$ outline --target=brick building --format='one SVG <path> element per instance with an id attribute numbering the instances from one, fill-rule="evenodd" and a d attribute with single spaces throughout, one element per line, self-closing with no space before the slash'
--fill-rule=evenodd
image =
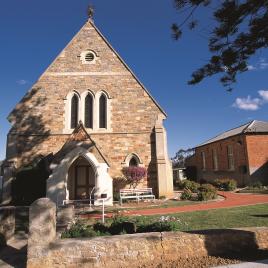
<path id="1" fill-rule="evenodd" d="M 67 199 L 79 199 L 87 196 L 94 186 L 96 190 L 95 199 L 105 192 L 108 196 L 107 203 L 111 204 L 113 196 L 112 184 L 115 177 L 122 177 L 122 168 L 131 165 L 145 166 L 148 170 L 148 175 L 141 186 L 152 187 L 156 195 L 171 195 L 173 191 L 171 164 L 168 157 L 166 133 L 162 123 L 166 118 L 166 114 L 109 43 L 96 27 L 90 18 L 81 29 L 47 69 L 10 114 L 8 119 L 12 126 L 7 138 L 7 151 L 4 165 L 3 202 L 8 203 L 11 198 L 11 185 L 17 170 L 39 159 L 49 159 L 50 175 L 46 182 L 47 186 L 46 195 L 58 204 Z"/>
<path id="2" fill-rule="evenodd" d="M 211 139 L 195 148 L 195 153 L 187 162 L 187 167 L 196 167 L 197 180 L 202 180 L 211 181 L 220 178 L 228 178 L 235 179 L 241 187 L 254 181 L 261 181 L 265 184 L 268 184 L 268 122 L 257 121 L 255 120 L 246 124 L 225 132 Z"/>

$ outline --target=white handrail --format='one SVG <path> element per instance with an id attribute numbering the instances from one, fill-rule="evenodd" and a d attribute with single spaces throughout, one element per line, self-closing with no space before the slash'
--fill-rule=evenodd
<path id="1" fill-rule="evenodd" d="M 91 191 L 90 194 L 89 198 L 90 196 L 90 209 L 92 209 L 92 195 L 96 187 L 94 186 Z M 94 197 L 93 200 L 94 202 Z"/>

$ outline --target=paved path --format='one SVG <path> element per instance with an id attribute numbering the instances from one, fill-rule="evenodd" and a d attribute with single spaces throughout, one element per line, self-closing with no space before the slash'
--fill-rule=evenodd
<path id="1" fill-rule="evenodd" d="M 127 215 L 145 215 L 143 216 L 150 215 L 161 215 L 177 213 L 183 212 L 200 211 L 222 208 L 228 208 L 235 207 L 252 205 L 268 203 L 268 194 L 247 194 L 228 192 L 218 192 L 218 194 L 224 197 L 224 200 L 219 200 L 219 201 L 195 204 L 175 207 L 161 208 L 156 208 L 133 210 L 129 210 L 122 208 L 124 214 Z M 87 218 L 99 218 L 102 216 L 98 214 L 92 214 L 88 215 L 81 216 Z M 112 217 L 113 213 L 107 213 L 105 217 Z"/>
<path id="2" fill-rule="evenodd" d="M 268 258 L 267 260 L 263 260 L 259 261 L 249 262 L 237 264 L 221 266 L 213 267 L 216 268 L 263 268 L 268 267 Z"/>
<path id="3" fill-rule="evenodd" d="M 268 203 L 268 195 L 248 194 L 241 194 L 229 192 L 219 192 L 219 195 L 223 196 L 225 199 L 221 201 L 211 202 L 198 204 L 188 205 L 178 207 L 162 208 L 157 208 L 141 210 L 134 210 L 128 211 L 127 215 L 157 215 L 170 214 L 182 212 L 200 211 L 221 208 L 228 208 L 242 206 L 252 205 L 259 204 Z"/>

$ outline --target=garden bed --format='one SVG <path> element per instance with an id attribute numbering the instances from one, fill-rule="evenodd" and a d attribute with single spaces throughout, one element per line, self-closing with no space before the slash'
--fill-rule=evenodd
<path id="1" fill-rule="evenodd" d="M 260 205 L 246 206 L 233 208 L 217 209 L 205 211 L 186 212 L 164 216 L 133 216 L 123 217 L 119 215 L 111 219 L 107 219 L 104 226 L 94 219 L 81 220 L 68 231 L 63 234 L 63 237 L 90 237 L 107 235 L 131 233 L 173 231 L 189 231 L 206 229 L 235 228 L 241 227 L 268 226 L 268 206 L 264 204 L 265 205 Z"/>
<path id="2" fill-rule="evenodd" d="M 255 181 L 257 182 L 254 182 L 250 185 L 244 188 L 239 190 L 239 191 L 236 192 L 240 193 L 245 193 L 262 194 L 268 194 L 268 186 L 263 185 L 260 181 Z"/>
<path id="3" fill-rule="evenodd" d="M 268 189 L 243 189 L 236 192 L 237 193 L 246 193 L 251 194 L 249 193 L 256 194 L 268 194 Z"/>

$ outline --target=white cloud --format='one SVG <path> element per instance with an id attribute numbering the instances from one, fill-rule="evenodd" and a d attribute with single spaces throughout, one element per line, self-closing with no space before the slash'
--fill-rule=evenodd
<path id="1" fill-rule="evenodd" d="M 259 97 L 256 98 L 252 98 L 250 95 L 245 98 L 237 98 L 232 106 L 239 109 L 243 110 L 254 111 L 258 110 L 261 106 L 267 103 L 268 103 L 268 90 L 260 90 L 259 92 L 258 90 Z"/>
<path id="2" fill-rule="evenodd" d="M 264 102 L 268 102 L 268 90 L 262 90 L 258 91 L 258 93 Z"/>
<path id="3" fill-rule="evenodd" d="M 28 81 L 23 79 L 20 80 L 19 81 L 18 79 L 17 84 L 22 85 L 24 85 L 28 83 Z"/>
<path id="4" fill-rule="evenodd" d="M 263 70 L 264 69 L 268 68 L 268 63 L 265 58 L 261 58 L 259 62 L 259 68 Z"/>
<path id="5" fill-rule="evenodd" d="M 246 110 L 254 111 L 259 109 L 261 104 L 261 100 L 258 98 L 256 98 L 252 99 L 251 96 L 246 97 L 248 98 L 238 98 L 236 99 L 234 105 L 233 103 L 233 107 L 235 107 L 239 109 Z"/>
<path id="6" fill-rule="evenodd" d="M 253 70 L 257 70 L 255 69 L 257 68 L 252 65 L 248 65 L 247 67 L 249 71 Z"/>
<path id="7" fill-rule="evenodd" d="M 267 62 L 266 58 L 260 58 L 256 64 L 254 65 L 248 65 L 247 67 L 249 71 L 258 70 L 264 70 L 268 68 L 268 60 Z"/>

